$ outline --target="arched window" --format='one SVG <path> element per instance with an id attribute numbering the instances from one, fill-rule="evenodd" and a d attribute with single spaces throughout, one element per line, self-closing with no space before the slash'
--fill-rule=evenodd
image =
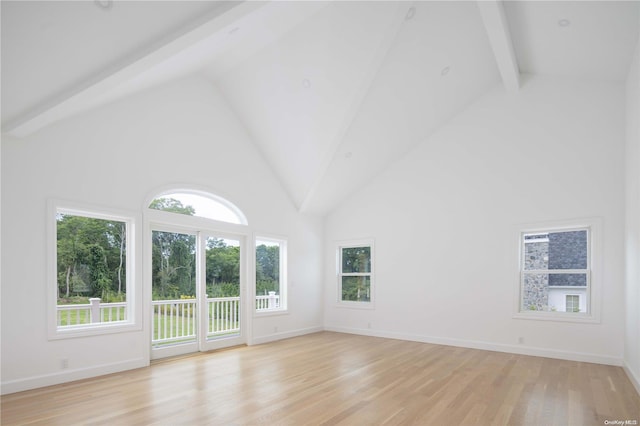
<path id="1" fill-rule="evenodd" d="M 175 190 L 163 193 L 155 197 L 148 207 L 152 209 L 179 214 L 206 218 L 228 223 L 248 225 L 246 218 L 240 209 L 226 199 L 210 194 L 204 192 L 184 190 Z"/>

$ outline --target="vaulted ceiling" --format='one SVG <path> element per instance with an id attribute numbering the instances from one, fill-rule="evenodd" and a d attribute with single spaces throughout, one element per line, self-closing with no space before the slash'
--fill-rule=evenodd
<path id="1" fill-rule="evenodd" d="M 2 0 L 2 131 L 22 138 L 53 123 L 98 106 L 191 74 L 202 76 L 218 87 L 299 210 L 324 214 L 362 186 L 493 86 L 500 84 L 517 97 L 522 73 L 552 75 L 618 81 L 624 81 L 638 36 L 640 2 L 438 1 L 243 2 L 183 1 L 53 1 L 31 2 Z"/>

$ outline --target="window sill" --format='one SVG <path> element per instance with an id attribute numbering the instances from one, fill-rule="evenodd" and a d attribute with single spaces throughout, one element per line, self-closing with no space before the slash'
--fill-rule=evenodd
<path id="1" fill-rule="evenodd" d="M 288 309 L 272 309 L 268 310 L 254 311 L 254 315 L 253 313 L 254 318 L 264 317 L 271 316 L 288 315 L 289 313 Z"/>
<path id="2" fill-rule="evenodd" d="M 75 326 L 67 328 L 59 328 L 57 327 L 49 332 L 49 340 L 55 340 L 72 338 L 96 336 L 109 334 L 124 333 L 134 331 L 141 331 L 141 326 L 131 322 L 124 322 L 120 324 L 100 325 Z"/>
<path id="3" fill-rule="evenodd" d="M 557 289 L 568 290 L 566 289 L 573 290 L 571 289 L 578 290 L 585 290 L 589 287 L 585 286 L 549 286 L 548 289 Z"/>
<path id="4" fill-rule="evenodd" d="M 513 315 L 513 319 L 521 319 L 541 321 L 569 322 L 576 323 L 600 324 L 600 319 L 592 314 L 569 313 L 563 312 L 530 311 L 532 312 L 518 312 Z"/>

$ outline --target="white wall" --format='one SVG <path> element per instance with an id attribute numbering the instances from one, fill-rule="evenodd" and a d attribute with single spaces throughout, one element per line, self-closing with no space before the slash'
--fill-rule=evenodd
<path id="1" fill-rule="evenodd" d="M 166 185 L 181 184 L 205 188 L 230 200 L 242 209 L 250 222 L 250 231 L 288 236 L 289 270 L 289 314 L 255 319 L 253 325 L 253 341 L 263 341 L 319 329 L 322 325 L 321 293 L 322 220 L 298 213 L 251 142 L 241 124 L 222 99 L 217 90 L 203 79 L 191 78 L 154 90 L 60 123 L 23 140 L 3 140 L 2 149 L 2 389 L 5 393 L 148 364 L 149 332 L 147 320 L 142 331 L 53 341 L 48 340 L 46 319 L 47 249 L 52 242 L 46 240 L 47 200 L 51 198 L 81 202 L 141 213 L 145 199 Z M 60 358 L 69 358 L 69 369 L 61 370 Z M 142 259 L 138 258 L 135 264 L 141 272 Z"/>
<path id="2" fill-rule="evenodd" d="M 608 363 L 621 364 L 623 355 L 624 313 L 623 257 L 624 239 L 624 87 L 620 84 L 526 76 L 519 95 L 509 97 L 500 86 L 486 94 L 327 217 L 325 224 L 325 327 L 333 330 Z M 518 224 L 601 216 L 604 226 L 604 260 L 600 324 L 593 324 L 512 319 L 517 288 Z M 376 253 L 376 303 L 375 310 L 336 308 L 335 241 L 374 237 Z"/>
<path id="3" fill-rule="evenodd" d="M 626 370 L 640 393 L 640 249 L 640 88 L 640 39 L 635 52 L 633 63 L 629 72 L 626 85 L 626 132 L 626 256 L 626 318 L 625 351 L 624 357 Z"/>

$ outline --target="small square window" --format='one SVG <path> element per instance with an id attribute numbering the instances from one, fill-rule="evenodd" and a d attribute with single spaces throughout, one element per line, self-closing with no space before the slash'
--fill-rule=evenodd
<path id="1" fill-rule="evenodd" d="M 566 295 L 565 298 L 565 311 L 568 312 L 580 312 L 580 295 Z"/>

